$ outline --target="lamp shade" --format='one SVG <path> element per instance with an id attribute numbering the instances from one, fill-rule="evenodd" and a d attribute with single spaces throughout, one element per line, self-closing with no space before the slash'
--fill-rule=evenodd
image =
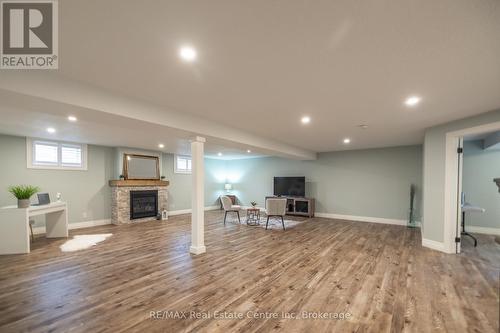
<path id="1" fill-rule="evenodd" d="M 228 183 L 227 182 L 224 186 L 224 189 L 227 191 L 232 190 L 232 184 Z"/>

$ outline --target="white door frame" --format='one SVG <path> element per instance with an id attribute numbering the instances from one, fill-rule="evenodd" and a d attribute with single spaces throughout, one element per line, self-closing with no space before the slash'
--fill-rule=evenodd
<path id="1" fill-rule="evenodd" d="M 445 158 L 445 182 L 444 215 L 444 242 L 445 252 L 450 253 L 456 253 L 456 248 L 455 241 L 458 218 L 458 210 L 457 208 L 459 204 L 458 199 L 459 196 L 457 192 L 459 172 L 458 167 L 457 149 L 459 146 L 459 139 L 465 136 L 485 133 L 500 130 L 500 122 L 495 122 L 493 123 L 487 124 L 459 130 L 446 133 Z"/>
<path id="2" fill-rule="evenodd" d="M 461 239 L 461 225 L 462 205 L 461 198 L 462 200 L 463 184 L 463 165 L 464 160 L 463 157 L 464 137 L 462 136 L 458 138 L 458 148 L 461 149 L 461 153 L 457 152 L 456 156 L 458 169 L 457 177 L 456 204 L 456 209 L 455 207 L 456 212 L 455 233 L 455 237 L 459 237 L 461 241 Z M 455 240 L 455 249 L 456 253 L 461 253 L 461 242 L 462 241 L 456 242 Z"/>

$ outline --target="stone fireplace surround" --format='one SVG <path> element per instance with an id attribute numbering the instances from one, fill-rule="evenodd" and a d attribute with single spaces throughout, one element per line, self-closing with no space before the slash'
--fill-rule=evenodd
<path id="1" fill-rule="evenodd" d="M 111 223 L 116 225 L 141 222 L 155 220 L 155 217 L 149 217 L 130 220 L 130 191 L 137 191 L 158 190 L 158 213 L 167 208 L 168 196 L 167 187 L 170 183 L 168 181 L 154 180 L 112 180 L 108 183 L 111 188 L 112 196 Z"/>

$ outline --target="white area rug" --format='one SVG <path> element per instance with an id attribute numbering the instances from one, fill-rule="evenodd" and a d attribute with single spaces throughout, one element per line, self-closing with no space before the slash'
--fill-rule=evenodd
<path id="1" fill-rule="evenodd" d="M 94 234 L 92 235 L 77 235 L 72 239 L 67 241 L 60 246 L 61 251 L 66 252 L 72 252 L 89 248 L 105 240 L 113 234 Z"/>

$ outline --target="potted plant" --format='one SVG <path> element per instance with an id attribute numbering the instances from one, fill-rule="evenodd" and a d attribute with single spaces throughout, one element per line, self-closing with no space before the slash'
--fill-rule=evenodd
<path id="1" fill-rule="evenodd" d="M 257 202 L 253 201 L 252 200 L 251 204 L 253 208 L 255 208 L 257 204 Z"/>
<path id="2" fill-rule="evenodd" d="M 11 193 L 18 199 L 18 208 L 26 208 L 30 206 L 30 199 L 32 195 L 40 191 L 40 188 L 36 186 L 28 185 L 20 185 L 16 186 L 10 186 L 8 190 Z"/>
<path id="3" fill-rule="evenodd" d="M 124 180 L 125 178 L 125 176 L 123 175 L 121 175 L 119 176 L 120 180 Z"/>

